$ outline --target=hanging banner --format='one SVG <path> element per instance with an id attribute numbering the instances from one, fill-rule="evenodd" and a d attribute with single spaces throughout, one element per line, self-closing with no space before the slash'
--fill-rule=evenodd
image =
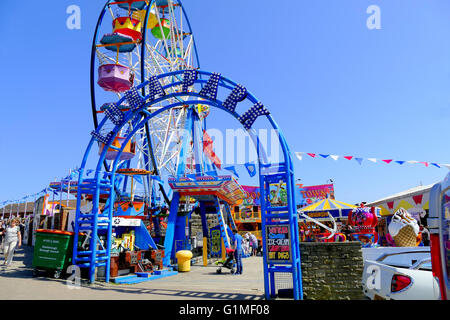
<path id="1" fill-rule="evenodd" d="M 308 205 L 320 200 L 327 198 L 327 195 L 331 199 L 335 199 L 334 190 L 334 184 L 325 184 L 323 185 L 305 186 L 301 185 L 297 185 L 299 188 L 295 188 L 296 196 L 296 204 L 301 206 Z"/>
<path id="2" fill-rule="evenodd" d="M 334 190 L 334 184 L 325 184 L 323 185 L 316 185 L 310 186 L 296 185 L 295 191 L 296 195 L 296 206 L 303 206 L 311 204 L 315 202 L 326 198 L 335 199 Z M 287 205 L 286 185 L 283 183 L 281 184 L 271 184 L 269 190 L 270 190 L 269 199 L 272 206 L 283 206 Z"/>
<path id="3" fill-rule="evenodd" d="M 233 212 L 233 216 L 235 223 L 261 223 L 260 204 L 260 188 L 255 186 L 247 186 L 241 185 L 245 193 L 245 198 L 239 203 L 234 206 Z"/>
<path id="4" fill-rule="evenodd" d="M 139 227 L 141 224 L 141 219 L 125 218 L 119 217 L 115 217 L 114 216 L 112 225 L 115 227 L 120 226 L 135 227 Z"/>
<path id="5" fill-rule="evenodd" d="M 291 237 L 289 227 L 289 225 L 266 225 L 266 245 L 267 259 L 268 263 L 292 263 L 291 244 Z"/>
<path id="6" fill-rule="evenodd" d="M 260 188 L 255 186 L 246 186 L 242 185 L 243 190 L 244 189 L 246 197 L 243 201 L 241 205 L 242 206 L 259 206 L 260 204 Z"/>

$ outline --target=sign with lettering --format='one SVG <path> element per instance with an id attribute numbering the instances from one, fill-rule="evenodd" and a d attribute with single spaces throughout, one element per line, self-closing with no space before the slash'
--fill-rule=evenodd
<path id="1" fill-rule="evenodd" d="M 139 227 L 141 223 L 142 220 L 140 219 L 130 218 L 114 217 L 113 220 L 113 225 L 114 227 L 118 226 L 122 226 Z"/>
<path id="2" fill-rule="evenodd" d="M 216 226 L 210 229 L 210 237 L 211 249 L 210 253 L 211 257 L 220 257 L 221 255 L 222 249 L 222 245 L 220 227 L 219 225 Z"/>
<path id="3" fill-rule="evenodd" d="M 297 185 L 297 188 L 295 188 L 296 196 L 296 205 L 308 205 L 313 203 L 319 200 L 324 199 L 328 196 L 331 199 L 335 199 L 334 194 L 334 184 L 326 184 L 324 185 L 319 185 L 309 186 Z"/>
<path id="4" fill-rule="evenodd" d="M 242 185 L 243 190 L 244 189 L 246 197 L 243 201 L 242 206 L 259 206 L 260 204 L 260 191 L 259 186 L 248 186 Z"/>
<path id="5" fill-rule="evenodd" d="M 291 246 L 291 238 L 289 226 L 288 224 L 284 225 L 266 225 L 266 243 L 267 261 L 271 263 L 292 263 Z"/>

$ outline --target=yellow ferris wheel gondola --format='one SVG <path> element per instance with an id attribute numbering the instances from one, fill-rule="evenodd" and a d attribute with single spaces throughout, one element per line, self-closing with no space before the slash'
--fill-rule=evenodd
<path id="1" fill-rule="evenodd" d="M 118 174 L 126 175 L 131 177 L 131 190 L 130 194 L 131 202 L 133 202 L 134 198 L 134 176 L 141 175 L 147 175 L 151 174 L 151 172 L 147 170 L 143 169 L 131 168 L 122 168 L 124 169 L 119 169 L 115 172 Z"/>

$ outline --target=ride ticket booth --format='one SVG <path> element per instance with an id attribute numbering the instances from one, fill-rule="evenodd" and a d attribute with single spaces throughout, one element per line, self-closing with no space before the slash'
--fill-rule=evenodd
<path id="1" fill-rule="evenodd" d="M 433 186 L 430 192 L 430 207 L 428 221 L 427 220 L 430 233 L 431 247 L 432 271 L 434 277 L 438 278 L 440 289 L 440 296 L 441 300 L 446 300 L 450 299 L 450 282 L 449 278 L 450 272 L 450 172 L 443 181 L 438 183 Z"/>

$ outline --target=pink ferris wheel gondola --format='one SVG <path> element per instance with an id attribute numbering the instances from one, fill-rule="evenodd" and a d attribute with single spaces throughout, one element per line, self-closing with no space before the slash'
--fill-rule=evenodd
<path id="1" fill-rule="evenodd" d="M 134 75 L 130 72 L 130 68 L 119 64 L 104 64 L 99 67 L 98 72 L 98 85 L 107 91 L 120 92 L 124 92 L 128 90 L 132 87 Z"/>

